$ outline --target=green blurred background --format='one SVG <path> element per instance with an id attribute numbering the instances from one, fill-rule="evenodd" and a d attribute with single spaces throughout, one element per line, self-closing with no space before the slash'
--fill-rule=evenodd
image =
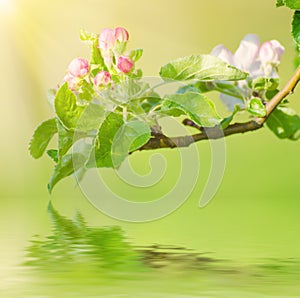
<path id="1" fill-rule="evenodd" d="M 201 160 L 201 172 L 196 186 L 190 198 L 183 206 L 167 217 L 153 222 L 137 224 L 121 222 L 108 217 L 94 208 L 74 185 L 74 181 L 70 178 L 61 182 L 50 197 L 46 185 L 53 166 L 46 156 L 38 161 L 31 159 L 27 150 L 31 135 L 38 123 L 53 115 L 46 98 L 46 90 L 55 86 L 63 77 L 68 64 L 73 57 L 89 55 L 88 50 L 79 40 L 79 32 L 81 28 L 97 33 L 104 27 L 124 26 L 130 31 L 130 48 L 142 47 L 145 52 L 140 64 L 146 76 L 156 76 L 161 66 L 173 59 L 196 53 L 209 53 L 216 44 L 223 43 L 234 51 L 246 33 L 257 33 L 262 40 L 278 39 L 286 48 L 280 71 L 283 84 L 293 72 L 293 44 L 289 34 L 292 12 L 285 8 L 275 9 L 275 0 L 254 0 L 250 1 L 158 0 L 147 1 L 127 0 L 46 1 L 28 0 L 0 0 L 0 24 L 1 44 L 0 49 L 1 83 L 1 185 L 0 218 L 1 230 L 0 279 L 5 280 L 13 274 L 12 267 L 22 261 L 24 250 L 33 234 L 47 235 L 50 226 L 46 208 L 50 199 L 61 213 L 72 216 L 76 210 L 80 210 L 90 225 L 122 225 L 131 241 L 137 244 L 150 244 L 154 243 L 183 245 L 200 251 L 213 252 L 217 257 L 243 260 L 268 257 L 300 257 L 299 184 L 300 165 L 299 160 L 300 142 L 280 141 L 267 128 L 257 132 L 234 136 L 227 139 L 227 166 L 223 182 L 214 200 L 206 208 L 198 209 L 198 203 L 210 166 L 209 143 L 197 144 Z M 178 169 L 178 154 L 170 150 L 160 151 L 169 161 L 166 175 L 172 180 Z M 149 153 L 137 153 L 132 158 L 135 165 L 147 164 Z M 300 112 L 299 89 L 291 98 L 291 105 Z M 139 199 L 133 191 L 132 200 Z"/>

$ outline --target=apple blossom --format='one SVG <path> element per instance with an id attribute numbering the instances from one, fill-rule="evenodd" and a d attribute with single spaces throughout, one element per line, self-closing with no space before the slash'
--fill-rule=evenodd
<path id="1" fill-rule="evenodd" d="M 106 71 L 101 71 L 95 76 L 94 80 L 94 84 L 97 86 L 104 86 L 108 85 L 111 81 L 112 79 L 110 73 Z"/>
<path id="2" fill-rule="evenodd" d="M 110 28 L 106 28 L 102 30 L 99 36 L 99 48 L 104 51 L 108 51 L 112 49 L 115 45 L 116 41 L 115 34 L 114 30 Z"/>
<path id="3" fill-rule="evenodd" d="M 63 81 L 63 82 L 67 82 L 68 84 L 69 89 L 74 90 L 78 87 L 78 82 L 77 78 L 73 77 L 70 73 L 68 73 L 64 76 Z"/>
<path id="4" fill-rule="evenodd" d="M 276 40 L 270 40 L 272 41 L 264 42 L 262 45 L 259 51 L 259 58 L 262 62 L 269 63 L 275 63 L 275 64 L 279 62 L 284 52 L 284 47 Z"/>
<path id="5" fill-rule="evenodd" d="M 89 64 L 87 60 L 82 58 L 76 58 L 72 60 L 68 67 L 68 70 L 71 76 L 72 75 L 74 77 L 82 77 L 88 74 L 89 70 Z"/>
<path id="6" fill-rule="evenodd" d="M 121 27 L 118 27 L 114 29 L 114 35 L 116 42 L 117 40 L 122 43 L 123 43 L 127 42 L 129 38 L 129 34 L 127 30 L 125 28 Z"/>
<path id="7" fill-rule="evenodd" d="M 134 66 L 134 62 L 132 60 L 125 56 L 120 56 L 117 63 L 117 66 L 120 71 L 124 73 L 129 73 L 131 71 Z"/>
<path id="8" fill-rule="evenodd" d="M 241 42 L 238 49 L 234 54 L 223 45 L 218 45 L 212 50 L 211 55 L 216 56 L 223 60 L 223 61 L 249 73 L 249 80 L 260 77 L 271 78 L 278 78 L 277 70 L 281 57 L 284 52 L 284 48 L 277 40 L 273 40 L 263 43 L 260 47 L 260 42 L 258 36 L 254 34 L 247 34 Z M 229 110 L 233 110 L 236 104 L 243 106 L 242 100 L 226 94 L 220 94 L 220 98 L 225 104 Z M 242 94 L 247 98 L 253 93 L 246 81 L 239 81 L 238 86 Z"/>

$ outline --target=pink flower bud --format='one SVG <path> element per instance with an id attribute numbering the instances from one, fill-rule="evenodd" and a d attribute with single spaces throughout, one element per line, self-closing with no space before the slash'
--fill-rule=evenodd
<path id="1" fill-rule="evenodd" d="M 263 43 L 259 51 L 259 58 L 263 64 L 264 63 L 267 64 L 267 63 L 271 63 L 278 64 L 280 61 L 281 57 L 284 52 L 284 48 L 283 47 L 278 41 L 274 40 L 270 41 Z"/>
<path id="2" fill-rule="evenodd" d="M 123 56 L 120 56 L 117 63 L 117 66 L 120 71 L 124 73 L 129 73 L 132 69 L 134 66 L 134 62 L 127 57 Z"/>
<path id="3" fill-rule="evenodd" d="M 74 77 L 68 73 L 68 75 L 67 73 L 63 79 L 63 82 L 67 82 L 68 84 L 69 89 L 74 90 L 76 90 L 78 86 L 78 83 L 75 77 Z"/>
<path id="4" fill-rule="evenodd" d="M 129 34 L 127 30 L 126 29 L 121 27 L 118 27 L 114 29 L 114 34 L 115 40 L 117 40 L 122 43 L 123 43 L 127 42 L 129 38 Z"/>
<path id="5" fill-rule="evenodd" d="M 111 49 L 115 46 L 115 42 L 116 42 L 114 30 L 110 28 L 106 28 L 102 30 L 99 37 L 99 48 L 105 51 L 107 51 Z"/>
<path id="6" fill-rule="evenodd" d="M 94 80 L 94 84 L 97 86 L 104 86 L 108 85 L 111 81 L 112 79 L 110 73 L 106 71 L 101 71 L 95 76 Z"/>
<path id="7" fill-rule="evenodd" d="M 89 71 L 89 64 L 87 60 L 82 58 L 76 58 L 72 60 L 68 67 L 68 68 L 70 75 L 74 76 L 75 77 L 82 77 L 86 75 Z"/>

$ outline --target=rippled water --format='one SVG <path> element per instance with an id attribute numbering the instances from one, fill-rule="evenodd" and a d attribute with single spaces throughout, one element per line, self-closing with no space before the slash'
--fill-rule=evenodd
<path id="1" fill-rule="evenodd" d="M 54 297 L 229 297 L 300 297 L 300 259 L 258 259 L 247 263 L 236 260 L 216 259 L 212 253 L 203 253 L 182 247 L 155 244 L 150 246 L 135 246 L 127 240 L 122 229 L 118 226 L 100 227 L 89 227 L 79 212 L 72 220 L 60 215 L 50 203 L 49 212 L 52 222 L 52 231 L 48 237 L 33 237 L 27 249 L 24 258 L 24 263 L 15 269 L 14 279 L 6 280 L 5 287 L 1 287 L 1 297 L 43 298 Z"/>

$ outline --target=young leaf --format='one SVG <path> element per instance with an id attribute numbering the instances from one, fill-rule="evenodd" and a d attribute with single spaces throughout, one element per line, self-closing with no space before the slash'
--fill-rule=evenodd
<path id="1" fill-rule="evenodd" d="M 191 92 L 181 94 L 176 94 L 168 96 L 166 98 L 163 102 L 162 113 L 170 114 L 176 117 L 180 114 L 179 111 L 180 111 L 187 115 L 197 124 L 201 126 L 209 127 L 217 125 L 219 122 L 220 118 L 217 114 L 214 104 L 202 94 Z"/>
<path id="2" fill-rule="evenodd" d="M 260 77 L 256 78 L 252 81 L 251 86 L 253 89 L 258 91 L 262 90 L 266 90 L 271 91 L 276 90 L 279 84 L 279 79 L 277 78 L 271 78 Z"/>
<path id="3" fill-rule="evenodd" d="M 31 156 L 36 159 L 41 157 L 45 151 L 50 141 L 54 135 L 57 131 L 56 120 L 57 119 L 53 118 L 46 121 L 39 125 L 35 131 L 33 136 L 30 142 L 29 149 Z"/>
<path id="4" fill-rule="evenodd" d="M 97 39 L 97 35 L 93 33 L 91 33 L 83 29 L 81 29 L 80 32 L 80 40 L 86 42 L 90 43 L 94 43 Z"/>
<path id="5" fill-rule="evenodd" d="M 103 122 L 99 130 L 94 146 L 94 148 L 91 153 L 91 157 L 88 163 L 87 162 L 87 167 L 91 168 L 92 167 L 113 167 L 113 164 L 111 156 L 112 150 L 112 146 L 115 135 L 122 126 L 124 124 L 122 115 L 112 112 L 107 115 L 107 117 Z"/>
<path id="6" fill-rule="evenodd" d="M 136 62 L 142 57 L 143 53 L 143 49 L 136 49 L 132 51 L 131 52 L 129 56 L 129 57 L 132 61 Z"/>
<path id="7" fill-rule="evenodd" d="M 56 95 L 55 100 L 55 110 L 58 117 L 63 124 L 67 129 L 72 129 L 76 128 L 78 119 L 80 118 L 84 108 L 83 106 L 78 106 L 76 102 L 76 97 L 74 93 L 68 88 L 68 84 L 64 83 L 59 89 Z"/>
<path id="8" fill-rule="evenodd" d="M 217 80 L 230 81 L 241 80 L 246 78 L 248 74 L 226 63 L 219 58 L 209 55 L 192 55 L 187 57 L 178 59 L 169 63 L 161 68 L 160 75 L 163 79 L 167 79 L 183 81 L 197 79 L 195 80 L 206 81 Z"/>
<path id="9" fill-rule="evenodd" d="M 266 116 L 266 109 L 260 98 L 255 98 L 257 97 L 253 98 L 252 98 L 248 104 L 247 109 L 247 111 L 253 115 L 258 117 L 262 117 Z"/>
<path id="10" fill-rule="evenodd" d="M 48 185 L 48 189 L 49 193 L 51 193 L 55 185 L 62 179 L 66 177 L 71 175 L 82 166 L 83 166 L 86 159 L 85 156 L 82 155 L 78 153 L 74 153 L 76 154 L 69 154 L 62 157 L 58 162 L 51 177 Z M 73 166 L 76 165 L 76 167 Z"/>
<path id="11" fill-rule="evenodd" d="M 277 107 L 271 114 L 268 119 L 267 121 L 267 125 L 280 139 L 288 138 L 292 140 L 296 140 L 300 138 L 300 117 L 297 115 L 295 111 L 289 108 L 283 107 Z"/>
<path id="12" fill-rule="evenodd" d="M 124 124 L 118 131 L 114 138 L 112 149 L 112 159 L 114 166 L 114 168 L 118 168 L 128 155 L 132 151 L 136 150 L 142 146 L 147 143 L 151 136 L 151 132 L 150 128 L 148 124 L 144 122 L 136 120 L 132 121 Z"/>
<path id="13" fill-rule="evenodd" d="M 224 129 L 228 127 L 232 121 L 236 113 L 240 111 L 240 106 L 236 105 L 234 107 L 234 112 L 233 110 L 232 114 L 225 118 L 221 121 L 221 125 L 222 129 Z"/>
<path id="14" fill-rule="evenodd" d="M 284 4 L 288 7 L 292 9 L 300 9 L 300 0 L 284 0 L 282 1 L 281 2 L 281 3 L 284 2 Z"/>

